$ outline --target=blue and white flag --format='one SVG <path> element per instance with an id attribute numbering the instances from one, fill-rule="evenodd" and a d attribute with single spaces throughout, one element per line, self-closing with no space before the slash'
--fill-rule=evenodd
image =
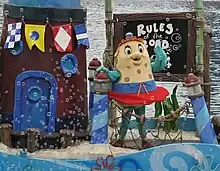
<path id="1" fill-rule="evenodd" d="M 78 46 L 83 45 L 87 47 L 88 49 L 89 47 L 89 41 L 87 32 L 85 24 L 82 24 L 78 25 L 74 27 L 76 35 L 76 38 L 78 42 Z"/>
<path id="2" fill-rule="evenodd" d="M 8 24 L 8 35 L 5 43 L 4 48 L 10 48 L 8 49 L 14 48 L 16 42 L 19 42 L 21 39 L 21 28 L 22 24 L 23 23 L 20 22 L 16 23 Z"/>

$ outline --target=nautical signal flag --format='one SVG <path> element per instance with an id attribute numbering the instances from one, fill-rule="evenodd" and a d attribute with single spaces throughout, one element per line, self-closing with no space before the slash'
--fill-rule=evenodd
<path id="1" fill-rule="evenodd" d="M 5 43 L 4 48 L 10 48 L 8 49 L 14 48 L 16 42 L 19 42 L 21 39 L 21 31 L 22 23 L 20 22 L 16 23 L 14 23 L 8 24 L 8 35 Z"/>
<path id="2" fill-rule="evenodd" d="M 79 25 L 78 25 L 74 27 L 76 35 L 76 37 L 78 41 L 78 46 L 83 45 L 87 47 L 88 49 L 89 47 L 89 41 L 87 33 L 86 26 L 85 24 L 81 24 Z"/>
<path id="3" fill-rule="evenodd" d="M 56 26 L 52 27 L 54 39 L 54 44 L 57 50 L 57 51 L 62 52 L 71 52 L 72 50 L 72 25 L 70 24 L 65 24 L 67 25 Z"/>
<path id="4" fill-rule="evenodd" d="M 45 30 L 46 26 L 44 25 L 37 25 L 25 24 L 25 35 L 27 44 L 30 50 L 32 50 L 32 48 L 35 44 L 37 48 L 43 52 L 45 52 L 45 39 L 44 41 L 45 34 Z"/>

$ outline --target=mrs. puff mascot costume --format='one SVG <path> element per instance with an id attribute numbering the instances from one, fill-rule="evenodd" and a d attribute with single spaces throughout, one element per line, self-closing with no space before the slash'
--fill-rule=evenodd
<path id="1" fill-rule="evenodd" d="M 147 49 L 144 44 L 143 39 L 135 37 L 132 33 L 126 33 L 126 39 L 121 40 L 114 56 L 114 69 L 112 72 L 103 66 L 99 67 L 96 72 L 103 70 L 108 73 L 109 77 L 112 82 L 112 90 L 109 94 L 110 99 L 114 99 L 120 104 L 124 107 L 129 109 L 132 113 L 134 109 L 135 114 L 140 116 L 145 114 L 145 106 L 156 102 L 164 101 L 166 97 L 169 93 L 165 88 L 157 86 L 156 85 L 152 72 L 159 72 L 166 68 L 167 62 L 167 56 L 162 47 L 156 46 L 154 50 L 156 56 L 155 61 L 151 63 Z M 119 135 L 119 139 L 111 145 L 121 147 L 123 146 L 123 141 L 126 135 L 128 128 L 130 117 L 128 114 L 127 117 L 122 119 L 122 123 L 120 129 Z M 146 140 L 142 140 L 143 148 L 147 148 L 153 146 L 152 144 L 147 142 Z M 139 134 L 143 133 L 144 136 L 147 130 L 140 126 L 139 127 Z M 137 122 L 139 123 L 141 119 L 137 118 Z"/>

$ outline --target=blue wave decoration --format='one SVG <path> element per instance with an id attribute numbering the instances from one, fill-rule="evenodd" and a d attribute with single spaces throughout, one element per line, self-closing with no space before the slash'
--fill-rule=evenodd
<path id="1" fill-rule="evenodd" d="M 26 157 L 22 157 L 18 155 L 13 155 L 4 153 L 0 153 L 0 171 L 6 171 L 10 170 L 17 171 L 47 170 L 66 171 L 91 171 L 91 168 L 97 168 L 101 171 L 115 170 L 119 171 L 121 167 L 121 171 L 166 171 L 220 171 L 220 159 L 219 155 L 220 151 L 220 145 L 211 144 L 193 143 L 187 143 L 185 144 L 171 144 L 144 150 L 133 154 L 118 156 L 113 159 L 109 158 L 105 160 L 102 159 L 103 162 L 96 162 L 99 160 L 62 160 L 42 159 Z"/>
<path id="2" fill-rule="evenodd" d="M 214 131 L 209 117 L 209 113 L 206 105 L 204 96 L 197 98 L 192 98 L 191 101 L 193 109 L 193 112 L 195 116 L 196 120 L 196 126 L 199 133 L 200 139 L 202 144 L 203 143 L 214 144 L 218 144 L 215 132 Z"/>
<path id="3" fill-rule="evenodd" d="M 94 103 L 92 108 L 90 111 L 90 117 L 92 122 L 91 137 L 91 144 L 107 144 L 108 142 L 108 95 L 96 95 L 98 94 L 94 95 Z"/>

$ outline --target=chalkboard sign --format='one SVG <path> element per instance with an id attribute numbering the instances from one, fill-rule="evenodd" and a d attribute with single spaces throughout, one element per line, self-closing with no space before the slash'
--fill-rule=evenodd
<path id="1" fill-rule="evenodd" d="M 160 45 L 165 51 L 167 53 L 168 59 L 167 67 L 165 72 L 182 74 L 186 73 L 186 69 L 187 61 L 186 59 L 187 55 L 188 30 L 188 22 L 189 21 L 185 20 L 171 19 L 173 20 L 157 20 L 135 21 L 127 22 L 127 23 L 124 27 L 123 32 L 124 30 L 124 36 L 127 32 L 131 32 L 138 37 L 140 37 L 144 38 L 145 42 L 145 43 L 148 47 L 148 51 L 151 58 L 152 59 L 154 59 L 154 53 L 153 48 L 154 50 L 155 45 Z"/>
<path id="2" fill-rule="evenodd" d="M 193 47 L 195 50 L 195 34 L 191 34 L 196 30 L 191 29 L 193 21 L 186 17 L 187 15 L 182 13 L 177 16 L 175 14 L 171 14 L 167 17 L 168 14 L 149 14 L 143 13 L 145 14 L 118 14 L 114 15 L 114 19 L 115 19 L 119 22 L 115 24 L 115 43 L 117 44 L 118 39 L 125 38 L 125 33 L 132 32 L 135 36 L 143 38 L 148 49 L 149 54 L 153 62 L 155 58 L 154 47 L 159 44 L 165 51 L 168 57 L 168 61 L 166 69 L 159 73 L 165 75 L 176 75 L 183 78 L 191 66 L 193 62 L 194 56 L 193 51 L 190 55 L 189 52 Z M 192 60 L 190 63 L 187 58 L 191 58 Z"/>

